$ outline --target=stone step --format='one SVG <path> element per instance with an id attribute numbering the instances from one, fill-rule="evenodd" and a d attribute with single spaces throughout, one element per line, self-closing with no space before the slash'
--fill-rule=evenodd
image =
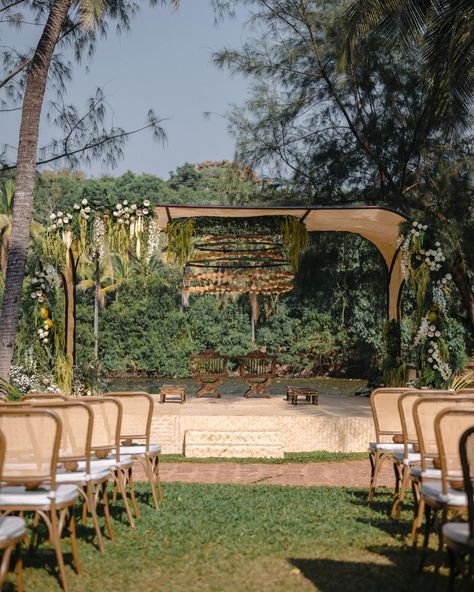
<path id="1" fill-rule="evenodd" d="M 267 430 L 257 431 L 221 431 L 187 430 L 185 434 L 184 453 L 186 457 L 197 457 L 201 458 L 210 457 L 241 458 L 283 458 L 284 450 L 280 431 L 271 431 Z"/>

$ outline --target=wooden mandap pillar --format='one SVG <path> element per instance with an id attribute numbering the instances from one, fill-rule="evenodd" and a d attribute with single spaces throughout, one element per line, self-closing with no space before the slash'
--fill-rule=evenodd
<path id="1" fill-rule="evenodd" d="M 77 259 L 74 251 L 71 247 L 62 276 L 65 298 L 65 355 L 71 367 L 75 364 L 76 319 L 76 275 Z"/>

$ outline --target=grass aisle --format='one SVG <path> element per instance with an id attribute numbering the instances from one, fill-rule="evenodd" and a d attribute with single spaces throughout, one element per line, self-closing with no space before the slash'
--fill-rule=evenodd
<path id="1" fill-rule="evenodd" d="M 173 483 L 165 485 L 166 500 L 158 512 L 144 503 L 140 504 L 141 514 L 134 531 L 116 519 L 116 542 L 107 541 L 106 555 L 100 555 L 90 542 L 91 526 L 80 526 L 80 553 L 83 573 L 78 577 L 68 566 L 68 574 L 71 592 L 95 590 L 101 592 L 182 592 L 186 591 L 259 592 L 319 591 L 384 592 L 420 592 L 432 590 L 437 577 L 429 573 L 417 575 L 416 558 L 405 541 L 412 512 L 405 512 L 400 522 L 391 521 L 385 513 L 391 496 L 381 493 L 373 507 L 367 506 L 367 490 L 332 488 L 186 484 Z M 34 567 L 26 556 L 26 592 L 53 592 L 60 589 L 56 579 L 40 564 L 54 565 L 50 550 L 46 544 L 40 546 Z M 146 493 L 146 485 L 138 487 L 140 498 Z M 443 577 L 439 589 L 446 589 L 447 580 Z"/>

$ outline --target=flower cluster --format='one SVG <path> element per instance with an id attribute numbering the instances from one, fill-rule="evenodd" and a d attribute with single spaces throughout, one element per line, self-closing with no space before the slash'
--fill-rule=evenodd
<path id="1" fill-rule="evenodd" d="M 51 213 L 50 217 L 51 221 L 51 230 L 61 229 L 70 226 L 73 217 L 71 213 L 65 213 L 59 211 Z"/>
<path id="2" fill-rule="evenodd" d="M 416 221 L 413 221 L 411 231 L 410 229 L 410 234 L 416 237 L 420 236 L 421 232 L 423 232 L 427 231 L 428 227 L 427 225 L 424 225 Z"/>
<path id="3" fill-rule="evenodd" d="M 435 245 L 436 249 L 430 249 L 426 251 L 420 248 L 419 254 L 417 258 L 427 264 L 431 271 L 439 271 L 441 268 L 441 264 L 446 261 L 446 257 L 444 255 L 439 242 L 436 242 Z"/>
<path id="4" fill-rule="evenodd" d="M 452 371 L 448 363 L 445 362 L 442 358 L 438 343 L 435 341 L 430 343 L 428 350 L 428 355 L 427 362 L 431 365 L 433 369 L 439 372 L 443 380 L 448 381 L 452 374 Z"/>
<path id="5" fill-rule="evenodd" d="M 44 303 L 47 297 L 46 291 L 47 289 L 47 282 L 46 275 L 42 272 L 36 272 L 34 277 L 31 280 L 31 288 L 32 286 L 31 298 L 36 301 L 40 303 Z"/>
<path id="6" fill-rule="evenodd" d="M 91 214 L 91 208 L 88 204 L 88 200 L 86 198 L 82 199 L 81 204 L 79 204 L 75 203 L 73 207 L 75 211 L 79 211 L 79 213 L 80 217 L 86 220 L 88 220 Z"/>
<path id="7" fill-rule="evenodd" d="M 144 200 L 141 206 L 136 204 L 129 204 L 128 200 L 123 200 L 122 202 L 116 204 L 112 214 L 116 219 L 119 224 L 129 225 L 138 220 L 149 215 L 150 213 L 150 200 Z"/>
<path id="8" fill-rule="evenodd" d="M 104 244 L 106 232 L 105 225 L 102 217 L 96 216 L 94 220 L 93 231 L 93 239 L 91 247 L 91 253 L 93 256 L 97 256 L 101 261 L 104 256 Z"/>
<path id="9" fill-rule="evenodd" d="M 429 322 L 427 318 L 423 318 L 414 339 L 413 345 L 415 346 L 419 344 L 421 342 L 428 337 L 428 334 L 430 330 L 429 326 L 430 328 Z"/>
<path id="10" fill-rule="evenodd" d="M 37 332 L 38 332 L 39 337 L 43 344 L 47 344 L 49 341 L 49 331 L 47 327 L 45 328 L 39 328 Z"/>
<path id="11" fill-rule="evenodd" d="M 149 264 L 154 253 L 158 252 L 160 245 L 161 238 L 160 227 L 157 220 L 153 217 L 149 225 L 149 230 L 147 247 L 145 259 L 147 264 Z"/>

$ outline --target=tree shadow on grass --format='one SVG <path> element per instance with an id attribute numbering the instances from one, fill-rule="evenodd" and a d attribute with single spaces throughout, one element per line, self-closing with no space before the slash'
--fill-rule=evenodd
<path id="1" fill-rule="evenodd" d="M 289 558 L 289 562 L 300 570 L 303 576 L 314 584 L 316 590 L 323 592 L 339 592 L 343 591 L 358 592 L 442 592 L 448 588 L 448 578 L 444 575 L 429 572 L 417 573 L 417 563 L 408 549 L 396 549 L 384 547 L 375 547 L 366 549 L 373 553 L 377 553 L 381 559 L 380 563 L 365 561 L 360 562 L 346 560 L 295 558 Z"/>

